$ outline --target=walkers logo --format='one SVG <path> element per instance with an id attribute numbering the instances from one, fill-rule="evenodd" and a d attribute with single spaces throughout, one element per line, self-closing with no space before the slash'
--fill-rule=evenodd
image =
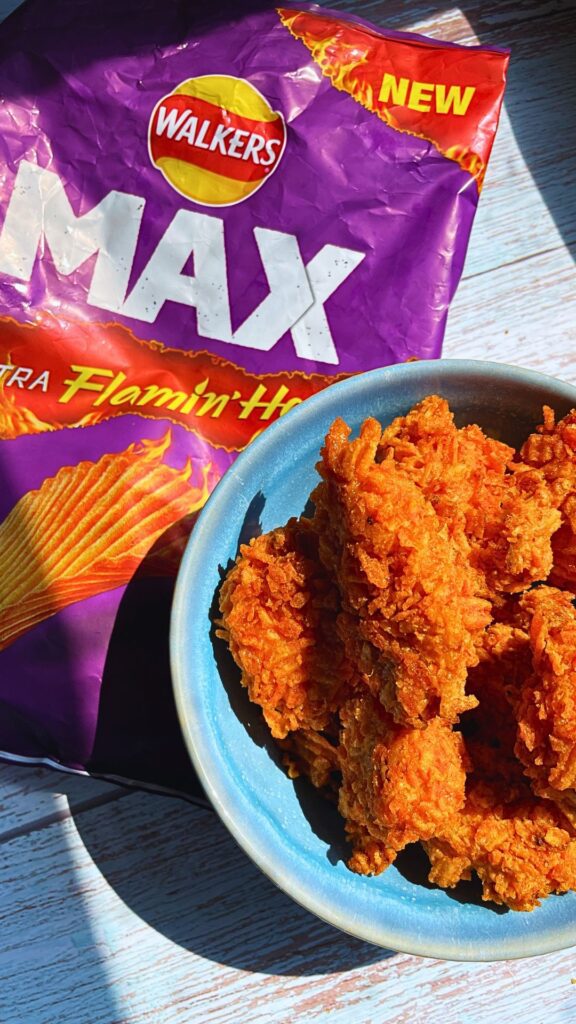
<path id="1" fill-rule="evenodd" d="M 187 80 L 158 102 L 151 116 L 149 128 L 149 149 L 151 160 L 174 189 L 187 198 L 205 206 L 224 206 L 238 203 L 248 198 L 268 180 L 280 162 L 286 143 L 286 128 L 282 115 L 274 111 L 266 99 L 246 80 L 224 75 L 208 75 Z"/>

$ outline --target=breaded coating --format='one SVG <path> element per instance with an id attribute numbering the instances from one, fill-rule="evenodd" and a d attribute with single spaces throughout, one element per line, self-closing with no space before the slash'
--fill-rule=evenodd
<path id="1" fill-rule="evenodd" d="M 445 399 L 432 395 L 383 430 L 373 418 L 365 421 L 355 441 L 343 420 L 334 420 L 321 453 L 313 519 L 298 519 L 245 545 L 220 590 L 220 635 L 226 638 L 252 700 L 261 707 L 291 779 L 302 775 L 340 808 L 351 850 L 348 867 L 365 876 L 382 873 L 408 843 L 422 842 L 431 862 L 430 881 L 447 888 L 478 873 L 484 898 L 520 911 L 532 910 L 548 894 L 576 888 L 576 532 L 576 409 L 557 424 L 552 410 L 544 409 L 544 421 L 518 453 L 473 425 L 458 429 Z"/>
<path id="2" fill-rule="evenodd" d="M 548 786 L 540 780 L 533 780 L 531 785 L 532 791 L 536 795 L 552 802 L 570 824 L 570 826 L 576 833 L 576 791 L 572 789 L 560 791 Z"/>
<path id="3" fill-rule="evenodd" d="M 431 862 L 430 881 L 448 889 L 477 872 L 483 887 L 483 899 L 506 905 L 517 910 L 531 910 L 544 897 L 552 892 L 562 892 L 576 886 L 576 832 L 568 814 L 549 801 L 536 799 L 516 753 L 518 708 L 525 688 L 533 678 L 532 650 L 529 633 L 530 613 L 525 602 L 539 591 L 534 591 L 518 600 L 510 599 L 499 610 L 501 621 L 493 623 L 484 634 L 479 663 L 469 674 L 468 686 L 479 702 L 478 706 L 462 717 L 461 728 L 470 762 L 465 807 L 450 819 L 447 815 L 432 839 L 424 843 Z"/>
<path id="4" fill-rule="evenodd" d="M 536 432 L 530 435 L 520 451 L 520 458 L 524 464 L 538 468 L 543 473 L 554 505 L 561 513 L 561 526 L 553 539 L 553 567 L 549 577 L 549 583 L 576 592 L 576 409 L 572 411 L 556 424 L 553 409 L 545 406 L 543 412 L 543 424 L 538 427 Z"/>
<path id="5" fill-rule="evenodd" d="M 562 791 L 576 787 L 576 610 L 572 603 L 573 595 L 544 585 L 522 596 L 521 605 L 530 618 L 530 643 L 532 651 L 534 672 L 523 683 L 516 712 L 518 723 L 518 737 L 515 752 L 525 766 L 526 774 L 544 786 Z"/>
<path id="6" fill-rule="evenodd" d="M 297 729 L 285 738 L 278 741 L 278 745 L 284 753 L 283 762 L 290 778 L 294 779 L 303 776 L 309 779 L 316 788 L 332 790 L 337 794 L 340 780 L 336 778 L 340 771 L 340 752 L 337 743 L 332 743 L 326 734 L 306 729 Z"/>
<path id="7" fill-rule="evenodd" d="M 286 526 L 256 538 L 242 548 L 236 563 L 222 585 L 220 597 L 221 622 L 219 635 L 226 639 L 252 701 L 260 705 L 273 736 L 280 739 L 295 729 L 323 730 L 342 701 L 350 673 L 335 627 L 339 606 L 338 591 L 318 559 L 318 537 L 310 521 L 292 519 Z"/>
<path id="8" fill-rule="evenodd" d="M 463 739 L 440 718 L 435 718 L 423 730 L 399 726 L 376 699 L 367 694 L 343 704 L 340 713 L 342 727 L 340 749 L 340 764 L 342 775 L 339 805 L 353 849 L 348 867 L 360 874 L 378 874 L 387 867 L 406 844 L 435 835 L 447 815 L 454 814 L 463 806 L 467 763 Z"/>
<path id="9" fill-rule="evenodd" d="M 518 592 L 547 577 L 552 565 L 551 538 L 561 523 L 543 475 L 539 470 L 513 464 L 514 449 L 488 437 L 474 424 L 458 430 L 447 402 L 434 394 L 416 405 L 407 416 L 398 418 L 383 431 L 377 457 L 382 460 L 392 459 L 420 488 L 433 505 L 441 521 L 447 524 L 452 540 L 469 549 L 470 563 L 485 581 L 487 595 Z"/>
<path id="10" fill-rule="evenodd" d="M 457 721 L 459 714 L 475 704 L 475 699 L 464 694 L 467 669 L 477 662 L 476 646 L 483 629 L 490 620 L 490 604 L 476 595 L 477 578 L 457 547 L 450 542 L 448 531 L 416 483 L 400 471 L 394 461 L 375 462 L 381 431 L 375 419 L 364 422 L 357 440 L 349 441 L 350 430 L 342 420 L 335 420 L 328 434 L 318 469 L 324 481 L 312 495 L 316 505 L 315 523 L 320 537 L 319 554 L 329 574 L 336 579 L 351 630 L 372 648 L 371 675 L 363 674 L 368 686 L 400 724 L 420 726 L 437 715 L 449 722 Z"/>
<path id="11" fill-rule="evenodd" d="M 525 464 L 540 468 L 544 475 L 556 506 L 560 508 L 567 497 L 576 492 L 576 410 L 573 410 L 557 423 L 554 410 L 547 406 L 543 407 L 543 423 L 529 436 L 520 450 L 520 458 Z"/>
<path id="12" fill-rule="evenodd" d="M 532 659 L 528 633 L 524 627 L 523 616 L 518 603 L 508 599 L 508 607 L 501 611 L 508 621 L 493 623 L 486 631 L 479 651 L 480 661 L 469 673 L 467 688 L 478 700 L 478 706 L 461 717 L 460 727 L 465 740 L 473 777 L 501 786 L 507 799 L 516 799 L 529 796 L 529 787 L 521 764 L 514 753 L 517 736 L 517 723 L 515 713 L 523 683 L 532 673 Z"/>
<path id="13" fill-rule="evenodd" d="M 493 717 L 507 717 L 506 708 L 515 708 L 518 701 L 521 687 L 528 675 L 532 674 L 532 653 L 529 640 L 530 618 L 522 603 L 522 597 L 506 596 L 493 610 L 495 619 L 483 634 L 478 650 L 479 662 L 469 673 L 467 687 L 478 699 L 479 707 L 474 711 L 479 716 L 492 714 L 490 709 L 494 704 Z"/>
<path id="14" fill-rule="evenodd" d="M 470 879 L 472 871 L 476 872 L 482 882 L 483 898 L 516 910 L 528 911 L 538 905 L 541 899 L 554 892 L 560 893 L 576 887 L 576 833 L 559 809 L 552 803 L 529 795 L 526 799 L 506 802 L 501 787 L 479 780 L 469 787 L 464 808 L 450 818 L 446 817 L 434 837 L 424 844 L 431 862 L 430 881 L 444 888 L 451 888 L 460 881 Z"/>
<path id="15" fill-rule="evenodd" d="M 485 575 L 491 592 L 518 593 L 547 578 L 553 564 L 553 538 L 560 525 L 560 514 L 553 504 L 544 479 L 539 470 L 513 465 L 510 473 L 504 477 L 500 507 L 484 530 L 484 536 L 477 541 L 474 562 Z"/>
<path id="16" fill-rule="evenodd" d="M 552 544 L 554 562 L 549 578 L 549 582 L 561 589 L 569 590 L 576 595 L 576 494 L 571 494 L 564 502 L 561 510 L 562 524 L 554 536 Z"/>
<path id="17" fill-rule="evenodd" d="M 391 457 L 416 482 L 434 506 L 440 518 L 450 526 L 451 532 L 466 525 L 473 535 L 481 532 L 481 523 L 475 521 L 474 515 L 483 498 L 487 498 L 491 488 L 498 488 L 514 453 L 514 448 L 486 436 L 478 426 L 473 425 L 458 429 L 446 400 L 436 395 L 430 395 L 420 402 L 405 416 L 398 417 L 388 426 L 384 428 L 378 450 L 379 462 Z"/>

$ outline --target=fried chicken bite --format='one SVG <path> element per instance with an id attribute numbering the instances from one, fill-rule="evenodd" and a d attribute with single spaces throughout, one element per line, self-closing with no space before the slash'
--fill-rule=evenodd
<path id="1" fill-rule="evenodd" d="M 448 889 L 477 873 L 482 883 L 483 898 L 519 910 L 531 910 L 549 893 L 566 891 L 576 885 L 576 831 L 568 815 L 553 803 L 535 796 L 516 753 L 518 708 L 525 688 L 533 677 L 532 650 L 529 633 L 531 616 L 528 604 L 533 591 L 519 599 L 509 598 L 498 607 L 498 620 L 486 630 L 479 648 L 479 664 L 469 672 L 468 688 L 478 699 L 478 706 L 461 717 L 461 728 L 470 764 L 467 780 L 465 805 L 457 814 L 446 816 L 431 839 L 424 842 L 431 864 L 430 881 Z"/>
<path id="2" fill-rule="evenodd" d="M 379 460 L 392 459 L 420 488 L 433 505 L 440 520 L 447 525 L 451 539 L 469 551 L 470 564 L 485 578 L 487 595 L 523 591 L 534 582 L 546 579 L 552 565 L 551 537 L 561 524 L 543 475 L 539 470 L 513 464 L 514 449 L 485 435 L 476 424 L 457 429 L 447 402 L 438 396 L 428 396 L 405 416 L 397 418 L 383 432 L 378 451 Z"/>
<path id="3" fill-rule="evenodd" d="M 533 678 L 532 650 L 529 633 L 531 613 L 528 606 L 534 591 L 518 600 L 509 598 L 498 609 L 499 619 L 486 630 L 479 651 L 480 663 L 469 672 L 468 688 L 478 699 L 478 706 L 461 717 L 461 729 L 470 763 L 464 808 L 454 815 L 446 815 L 433 836 L 424 844 L 431 862 L 430 881 L 448 889 L 477 872 L 483 887 L 483 898 L 520 910 L 530 910 L 549 893 L 566 891 L 576 885 L 576 830 L 567 813 L 550 801 L 536 798 L 516 753 L 518 709 L 525 689 Z"/>
<path id="4" fill-rule="evenodd" d="M 408 843 L 434 836 L 447 815 L 455 814 L 463 806 L 467 763 L 462 738 L 441 719 L 435 717 L 423 730 L 399 726 L 376 699 L 369 694 L 349 700 L 341 709 L 340 765 L 342 776 L 338 807 L 346 822 L 346 831 L 354 849 L 348 866 L 359 874 L 380 874 Z"/>
<path id="5" fill-rule="evenodd" d="M 440 518 L 450 526 L 451 532 L 463 524 L 463 519 L 469 512 L 469 505 L 474 510 L 491 487 L 498 487 L 514 454 L 514 448 L 486 436 L 478 426 L 472 425 L 458 430 L 447 401 L 437 395 L 430 395 L 415 405 L 407 415 L 398 417 L 388 426 L 384 428 L 378 448 L 378 461 L 393 458 L 406 474 L 415 480 L 432 503 Z"/>
<path id="6" fill-rule="evenodd" d="M 482 882 L 483 898 L 516 910 L 529 911 L 539 904 L 540 900 L 553 892 L 560 893 L 576 887 L 576 832 L 559 809 L 550 801 L 536 799 L 532 796 L 507 802 L 500 786 L 480 780 L 469 787 L 464 808 L 456 814 L 446 818 L 434 837 L 424 844 L 431 863 L 430 881 L 444 888 L 451 888 L 462 880 L 469 880 L 474 870 Z"/>
<path id="7" fill-rule="evenodd" d="M 323 481 L 314 493 L 320 557 L 328 572 L 338 582 L 345 618 L 339 620 L 339 631 L 358 652 L 363 681 L 400 724 L 421 726 L 437 715 L 452 723 L 477 701 L 464 693 L 467 669 L 477 662 L 477 642 L 490 617 L 490 603 L 476 596 L 477 578 L 460 551 L 450 540 L 448 531 L 416 483 L 400 470 L 393 460 L 375 461 L 382 430 L 374 419 L 364 422 L 357 440 L 349 441 L 350 430 L 342 420 L 336 420 L 328 433 L 319 468 Z"/>
<path id="8" fill-rule="evenodd" d="M 232 654 L 242 673 L 242 684 L 247 687 L 250 699 L 261 707 L 274 737 L 281 738 L 296 729 L 322 730 L 328 726 L 342 699 L 352 673 L 335 630 L 335 621 L 340 605 L 338 591 L 318 559 L 318 536 L 310 521 L 292 519 L 286 526 L 256 538 L 242 548 L 236 564 L 228 574 L 221 588 L 220 601 L 221 618 L 219 635 L 226 639 Z"/>
<path id="9" fill-rule="evenodd" d="M 527 439 L 520 452 L 520 459 L 526 465 L 538 468 L 544 476 L 554 507 L 560 511 L 561 525 L 553 539 L 553 566 L 548 582 L 576 593 L 576 409 L 556 423 L 553 409 L 545 406 L 543 412 L 543 423 Z"/>
<path id="10" fill-rule="evenodd" d="M 432 395 L 383 431 L 375 420 L 366 420 L 356 441 L 342 419 L 332 423 L 318 467 L 322 480 L 312 496 L 316 506 L 314 520 L 295 520 L 245 546 L 222 587 L 220 634 L 226 638 L 252 700 L 260 705 L 292 779 L 302 774 L 339 806 L 352 848 L 349 867 L 360 874 L 380 874 L 410 842 L 423 842 L 431 862 L 430 881 L 448 888 L 477 872 L 486 899 L 526 912 L 550 893 L 576 888 L 576 616 L 572 594 L 541 583 L 549 573 L 576 591 L 576 410 L 558 424 L 547 409 L 543 426 L 525 443 L 519 462 L 510 448 L 485 436 L 477 425 L 458 429 L 445 400 Z"/>
<path id="11" fill-rule="evenodd" d="M 560 524 L 559 511 L 553 506 L 547 486 L 540 471 L 522 466 L 511 465 L 511 473 L 504 477 L 500 508 L 487 524 L 482 538 L 477 539 L 474 562 L 484 573 L 491 591 L 513 594 L 521 592 L 533 584 L 547 579 L 553 565 L 553 538 Z"/>
<path id="12" fill-rule="evenodd" d="M 525 766 L 525 772 L 536 784 L 542 794 L 550 796 L 554 790 L 562 791 L 576 788 L 576 611 L 571 594 L 546 586 L 534 589 L 521 598 L 522 609 L 530 617 L 530 640 L 534 672 L 523 682 L 516 711 L 518 726 L 516 753 Z"/>
<path id="13" fill-rule="evenodd" d="M 471 775 L 474 780 L 481 779 L 501 787 L 504 798 L 509 799 L 531 796 L 522 765 L 516 756 L 517 723 L 515 713 L 523 683 L 532 673 L 532 659 L 528 633 L 522 612 L 517 601 L 508 598 L 506 607 L 499 609 L 503 621 L 495 622 L 486 630 L 479 648 L 479 664 L 469 671 L 467 690 L 476 697 L 479 705 L 461 717 L 460 726 L 471 763 Z"/>
<path id="14" fill-rule="evenodd" d="M 329 735 L 308 729 L 297 729 L 283 739 L 277 741 L 280 748 L 284 753 L 283 762 L 290 778 L 306 777 L 316 788 L 332 792 L 337 795 L 340 779 L 340 752 L 337 742 L 331 742 Z"/>

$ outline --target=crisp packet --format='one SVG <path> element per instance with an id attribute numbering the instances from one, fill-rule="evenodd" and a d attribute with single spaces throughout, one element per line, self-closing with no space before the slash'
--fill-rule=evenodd
<path id="1" fill-rule="evenodd" d="M 0 29 L 0 134 L 2 157 L 0 193 L 0 755 L 193 793 L 197 785 L 184 748 L 171 695 L 168 650 L 170 604 L 180 557 L 199 509 L 239 451 L 272 422 L 335 380 L 371 368 L 440 354 L 448 307 L 457 286 L 502 103 L 508 55 L 497 49 L 458 46 L 380 28 L 311 4 L 215 4 L 208 9 L 178 0 L 28 0 Z"/>

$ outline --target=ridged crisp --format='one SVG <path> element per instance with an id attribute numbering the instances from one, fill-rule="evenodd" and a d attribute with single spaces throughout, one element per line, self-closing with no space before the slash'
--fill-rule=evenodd
<path id="1" fill-rule="evenodd" d="M 0 527 L 0 649 L 5 648 L 32 627 L 70 604 L 127 584 L 151 546 L 173 523 L 202 506 L 207 498 L 209 466 L 204 467 L 199 482 L 191 483 L 192 467 L 189 461 L 180 471 L 162 462 L 170 443 L 169 431 L 162 439 L 129 446 L 124 452 L 103 455 L 97 462 L 86 461 L 60 469 L 53 477 L 45 479 L 39 489 L 26 493 L 16 504 Z"/>

